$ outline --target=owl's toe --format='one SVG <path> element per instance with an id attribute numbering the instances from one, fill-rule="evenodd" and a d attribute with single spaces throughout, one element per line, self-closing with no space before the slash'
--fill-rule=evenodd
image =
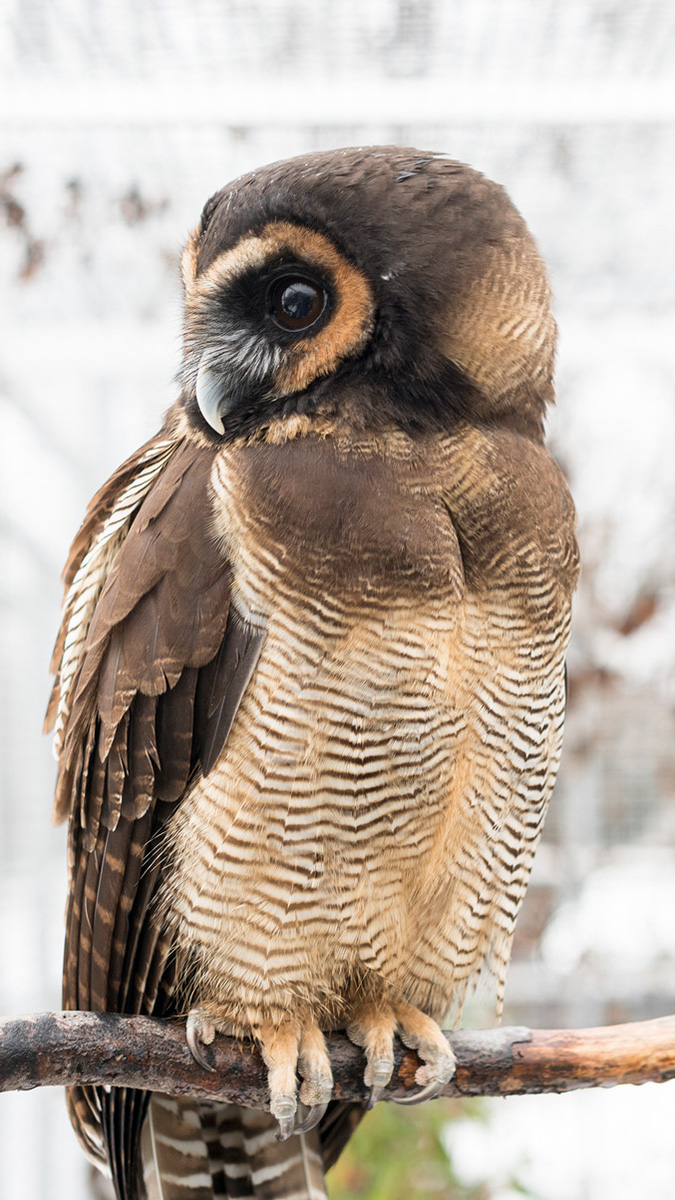
<path id="1" fill-rule="evenodd" d="M 286 1141 L 294 1132 L 297 1104 L 294 1097 L 288 1096 L 278 1096 L 273 1098 L 271 1105 L 272 1114 L 277 1118 L 278 1126 L 277 1139 L 280 1141 Z"/>
<path id="2" fill-rule="evenodd" d="M 396 1028 L 396 1019 L 391 1005 L 368 1003 L 360 1006 L 347 1027 L 347 1034 L 351 1041 L 363 1049 L 366 1057 L 366 1066 L 364 1074 L 364 1082 L 369 1091 L 367 1105 L 369 1109 L 375 1106 L 391 1078 L 394 1066 L 394 1035 Z"/>
<path id="3" fill-rule="evenodd" d="M 313 1108 L 323 1105 L 327 1105 L 331 1098 L 333 1087 L 333 1076 L 324 1036 L 316 1024 L 307 1023 L 303 1028 L 300 1037 L 298 1057 L 298 1072 L 302 1080 L 299 1094 L 299 1098 L 302 1103 Z"/>
<path id="4" fill-rule="evenodd" d="M 355 1013 L 353 1019 L 347 1027 L 347 1034 L 353 1042 L 363 1048 L 366 1058 L 364 1081 L 369 1092 L 366 1108 L 371 1109 L 381 1099 L 392 1077 L 394 1065 L 394 1034 L 398 1033 L 405 1046 L 415 1049 L 422 1062 L 416 1073 L 415 1080 L 422 1090 L 396 1102 L 408 1104 L 419 1103 L 440 1094 L 455 1072 L 455 1058 L 444 1035 L 434 1020 L 408 1003 L 365 1003 Z"/>
<path id="5" fill-rule="evenodd" d="M 286 1140 L 293 1132 L 297 1107 L 296 1086 L 296 1074 L 300 1037 L 300 1025 L 295 1021 L 287 1021 L 279 1026 L 268 1023 L 262 1026 L 258 1032 L 257 1037 L 263 1059 L 268 1069 L 268 1083 L 270 1094 L 270 1111 L 277 1119 L 279 1125 L 278 1140 Z"/>
<path id="6" fill-rule="evenodd" d="M 270 1110 L 279 1122 L 279 1140 L 286 1140 L 291 1134 L 308 1132 L 320 1122 L 331 1098 L 333 1086 L 332 1072 L 324 1038 L 317 1025 L 311 1023 L 301 1024 L 296 1021 L 288 1021 L 280 1026 L 267 1025 L 260 1029 L 258 1036 L 262 1055 L 268 1069 L 268 1081 L 270 1092 Z M 302 1080 L 299 1095 L 302 1108 L 298 1115 L 298 1104 L 296 1072 Z"/>
<path id="7" fill-rule="evenodd" d="M 439 1095 L 455 1073 L 456 1060 L 445 1036 L 436 1022 L 424 1013 L 407 1004 L 398 1003 L 394 1005 L 397 1021 L 397 1030 L 403 1043 L 416 1051 L 423 1065 L 416 1070 L 415 1080 L 422 1090 L 412 1095 L 394 1099 L 398 1103 L 412 1105 Z"/>

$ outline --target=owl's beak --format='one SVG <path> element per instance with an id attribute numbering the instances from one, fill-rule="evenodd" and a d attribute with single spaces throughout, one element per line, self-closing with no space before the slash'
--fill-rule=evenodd
<path id="1" fill-rule="evenodd" d="M 214 431 L 220 434 L 225 432 L 223 418 L 233 406 L 232 399 L 232 391 L 228 376 L 216 371 L 203 359 L 199 368 L 196 381 L 196 397 L 199 408 L 204 418 Z"/>
<path id="2" fill-rule="evenodd" d="M 215 369 L 204 356 L 199 368 L 196 381 L 196 397 L 199 408 L 204 418 L 214 431 L 221 435 L 225 433 L 225 422 L 231 413 L 246 406 L 260 396 L 261 390 L 254 381 L 243 379 L 241 373 L 226 368 Z"/>

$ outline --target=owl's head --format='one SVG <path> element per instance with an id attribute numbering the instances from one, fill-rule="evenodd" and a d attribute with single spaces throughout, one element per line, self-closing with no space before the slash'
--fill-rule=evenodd
<path id="1" fill-rule="evenodd" d="M 364 430 L 396 425 L 410 432 L 450 429 L 458 420 L 501 422 L 539 438 L 546 403 L 552 399 L 555 328 L 545 267 L 526 225 L 502 188 L 468 166 L 433 155 L 395 147 L 373 147 L 320 153 L 271 165 L 239 179 L 210 198 L 184 252 L 185 332 L 182 399 L 192 421 L 216 439 L 294 435 L 341 421 Z"/>

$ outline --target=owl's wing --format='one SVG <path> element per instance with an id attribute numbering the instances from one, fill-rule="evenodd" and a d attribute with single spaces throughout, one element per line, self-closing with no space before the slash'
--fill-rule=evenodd
<path id="1" fill-rule="evenodd" d="M 161 875 L 161 855 L 156 851 L 163 827 L 197 768 L 207 773 L 218 757 L 259 654 L 265 633 L 241 622 L 230 608 L 231 570 L 212 533 L 209 482 L 214 452 L 160 434 L 123 465 L 94 498 L 72 549 L 66 572 L 65 614 L 52 661 L 56 679 L 46 725 L 55 725 L 59 767 L 55 809 L 56 819 L 70 818 L 69 843 L 70 892 L 67 910 L 63 1005 L 69 1009 L 146 1013 L 170 1011 L 173 980 L 169 936 L 152 908 Z M 108 1156 L 121 1197 L 132 1187 L 136 1149 L 147 1102 L 144 1093 L 76 1087 L 69 1097 L 71 1114 L 86 1151 L 101 1162 Z"/>

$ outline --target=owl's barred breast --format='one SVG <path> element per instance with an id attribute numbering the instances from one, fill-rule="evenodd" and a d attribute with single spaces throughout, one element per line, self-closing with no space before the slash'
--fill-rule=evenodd
<path id="1" fill-rule="evenodd" d="M 239 616 L 266 628 L 264 648 L 218 765 L 189 791 L 172 821 L 168 843 L 171 866 L 164 895 L 179 943 L 189 950 L 189 1001 L 215 1005 L 242 1032 L 294 1010 L 308 1010 L 326 1027 L 345 1018 L 351 999 L 369 978 L 439 1015 L 477 969 L 496 937 L 497 974 L 505 955 L 557 764 L 563 712 L 562 649 L 558 638 L 533 649 L 527 622 L 506 590 L 493 592 L 489 608 L 467 588 L 455 527 L 430 478 L 434 465 L 402 452 L 398 470 L 371 455 L 341 462 L 334 450 L 289 443 L 305 471 L 280 470 L 278 478 L 304 481 L 292 496 L 279 495 L 273 454 L 251 457 L 223 450 L 213 469 L 214 522 L 234 571 L 233 597 Z M 311 513 L 330 502 L 334 519 L 331 533 Z M 369 538 L 378 529 L 379 558 L 370 552 Z"/>

